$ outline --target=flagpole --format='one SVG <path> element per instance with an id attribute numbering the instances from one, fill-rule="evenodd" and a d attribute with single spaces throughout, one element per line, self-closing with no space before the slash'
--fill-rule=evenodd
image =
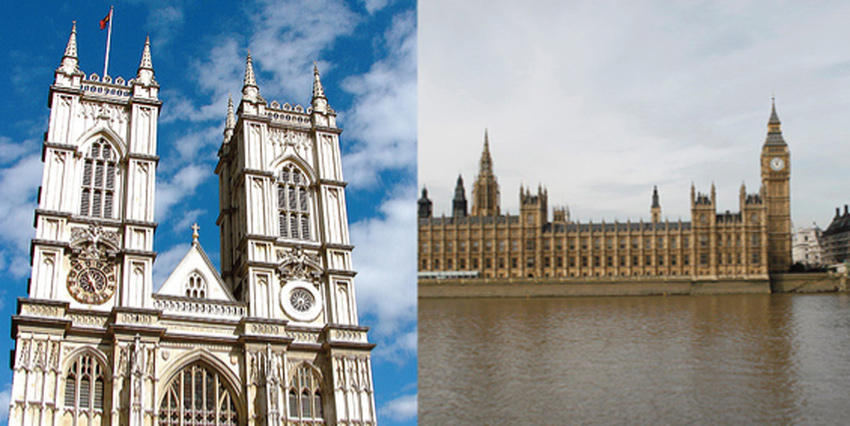
<path id="1" fill-rule="evenodd" d="M 113 18 L 113 8 L 111 5 L 110 9 L 108 23 L 108 31 L 106 47 L 105 59 L 103 75 L 104 79 L 108 75 L 107 73 L 108 69 L 109 59 L 110 46 L 111 42 L 112 22 Z"/>

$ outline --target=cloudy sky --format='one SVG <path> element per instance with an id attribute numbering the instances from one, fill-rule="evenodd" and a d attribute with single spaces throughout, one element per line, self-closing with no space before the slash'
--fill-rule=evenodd
<path id="1" fill-rule="evenodd" d="M 267 100 L 310 105 L 313 61 L 318 62 L 327 96 L 344 130 L 341 140 L 355 262 L 357 293 L 361 323 L 371 327 L 370 340 L 379 344 L 373 352 L 373 371 L 379 420 L 383 425 L 413 425 L 416 421 L 415 187 L 416 183 L 416 4 L 408 0 L 266 0 L 243 2 L 208 1 L 116 0 L 109 74 L 130 79 L 136 74 L 146 33 L 151 35 L 154 68 L 164 104 L 160 118 L 157 179 L 155 283 L 158 287 L 190 246 L 192 222 L 201 225 L 201 243 L 216 265 L 219 259 L 217 180 L 213 172 L 222 135 L 228 92 L 239 100 L 247 50 L 251 48 L 260 91 Z M 37 189 L 41 181 L 41 142 L 48 116 L 46 101 L 54 70 L 60 63 L 73 19 L 77 21 L 80 67 L 86 74 L 102 73 L 106 31 L 99 31 L 98 22 L 109 12 L 109 1 L 60 2 L 38 1 L 4 4 L 4 18 L 0 30 L 0 89 L 7 97 L 0 105 L 0 226 L 0 280 L 0 329 L 9 329 L 17 297 L 25 296 L 30 270 L 28 257 Z M 0 424 L 6 420 L 12 371 L 0 369 Z M 6 365 L 13 340 L 0 338 L 0 365 Z"/>
<path id="2" fill-rule="evenodd" d="M 766 135 L 772 94 L 791 153 L 792 220 L 795 226 L 828 225 L 836 206 L 848 203 L 850 128 L 845 124 L 850 112 L 850 52 L 845 45 L 850 38 L 850 6 L 846 2 L 752 1 L 681 2 L 659 1 L 605 1 L 591 2 L 476 0 L 460 2 L 430 0 L 419 3 L 419 184 L 427 186 L 437 214 L 450 213 L 450 201 L 457 174 L 463 173 L 469 200 L 482 146 L 484 129 L 488 127 L 495 171 L 501 184 L 502 208 L 517 213 L 519 185 L 549 187 L 549 205 L 569 205 L 574 220 L 648 219 L 652 186 L 658 185 L 664 218 L 690 220 L 689 192 L 692 181 L 700 191 L 709 192 L 712 181 L 717 185 L 718 211 L 738 211 L 738 191 L 743 180 L 751 193 L 760 188 L 759 154 Z"/>

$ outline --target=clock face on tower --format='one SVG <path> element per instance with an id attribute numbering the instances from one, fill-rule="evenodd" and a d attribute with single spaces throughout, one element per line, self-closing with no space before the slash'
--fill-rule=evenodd
<path id="1" fill-rule="evenodd" d="M 321 295 L 311 283 L 300 280 L 294 280 L 289 282 L 281 288 L 280 295 L 280 300 L 281 306 L 286 314 L 296 321 L 307 322 L 314 320 L 318 316 L 322 309 L 322 302 Z"/>
<path id="2" fill-rule="evenodd" d="M 69 292 L 74 299 L 81 303 L 95 305 L 99 305 L 104 303 L 111 299 L 115 291 L 116 275 L 114 267 L 108 263 L 97 260 L 90 260 L 77 260 L 72 262 L 72 267 L 68 277 L 67 284 Z"/>
<path id="3" fill-rule="evenodd" d="M 778 157 L 774 157 L 770 162 L 770 166 L 772 170 L 777 171 L 781 171 L 785 166 L 784 160 L 782 158 Z"/>

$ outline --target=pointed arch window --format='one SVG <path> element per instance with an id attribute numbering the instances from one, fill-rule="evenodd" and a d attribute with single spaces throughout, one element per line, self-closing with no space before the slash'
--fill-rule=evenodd
<path id="1" fill-rule="evenodd" d="M 82 187 L 80 206 L 80 215 L 85 216 L 112 219 L 115 215 L 116 187 L 116 179 L 118 172 L 118 154 L 103 138 L 92 144 L 84 160 L 83 168 Z"/>
<path id="2" fill-rule="evenodd" d="M 312 420 L 311 424 L 322 424 L 324 415 L 322 394 L 320 377 L 306 364 L 301 364 L 296 370 L 296 372 L 290 380 L 288 394 L 289 418 L 307 420 Z"/>
<path id="3" fill-rule="evenodd" d="M 231 392 L 224 384 L 222 377 L 213 370 L 200 363 L 195 363 L 181 370 L 173 379 L 162 398 L 158 416 L 160 426 L 179 426 L 192 425 L 215 426 L 235 426 L 239 424 L 234 397 Z"/>
<path id="4" fill-rule="evenodd" d="M 308 181 L 304 173 L 290 163 L 283 167 L 279 174 L 277 187 L 279 218 L 279 235 L 285 238 L 301 240 L 311 240 L 310 214 L 310 199 L 311 193 Z"/>
<path id="5" fill-rule="evenodd" d="M 103 418 L 105 381 L 103 368 L 97 360 L 91 355 L 82 355 L 73 362 L 66 373 L 63 403 L 65 410 L 64 417 L 78 420 L 85 419 L 88 424 L 100 424 Z"/>
<path id="6" fill-rule="evenodd" d="M 189 276 L 184 286 L 184 293 L 186 297 L 191 298 L 205 298 L 207 295 L 207 286 L 205 281 L 201 275 L 196 272 L 192 272 Z"/>

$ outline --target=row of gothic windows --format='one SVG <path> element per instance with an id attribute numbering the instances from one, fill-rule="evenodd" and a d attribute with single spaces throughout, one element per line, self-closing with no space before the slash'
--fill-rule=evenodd
<path id="1" fill-rule="evenodd" d="M 293 165 L 287 165 L 281 171 L 278 178 L 277 194 L 278 198 L 279 235 L 285 238 L 304 240 L 310 240 L 310 193 L 307 180 L 303 173 Z"/>
<path id="2" fill-rule="evenodd" d="M 219 375 L 201 364 L 197 363 L 185 368 L 173 379 L 161 402 L 159 414 L 159 425 L 166 426 L 235 426 L 239 423 L 234 399 L 231 393 L 224 385 Z"/>
<path id="3" fill-rule="evenodd" d="M 191 298 L 205 298 L 207 291 L 207 287 L 204 279 L 197 273 L 193 273 L 189 275 L 189 276 L 184 286 L 185 296 Z"/>
<path id="4" fill-rule="evenodd" d="M 114 213 L 116 186 L 115 181 L 118 169 L 118 155 L 103 138 L 92 144 L 84 161 L 84 165 L 80 206 L 80 214 L 84 216 L 109 219 L 114 217 Z M 285 238 L 301 240 L 310 240 L 310 195 L 309 184 L 303 173 L 293 165 L 286 165 L 279 174 L 277 191 L 279 216 L 279 235 Z M 187 293 L 187 297 L 198 297 L 191 295 Z"/>
<path id="5" fill-rule="evenodd" d="M 115 195 L 115 180 L 117 172 L 118 155 L 105 140 L 102 139 L 92 144 L 84 161 L 80 214 L 84 216 L 103 218 L 113 218 Z"/>
<path id="6" fill-rule="evenodd" d="M 323 413 L 320 380 L 313 373 L 308 366 L 302 364 L 297 370 L 295 375 L 292 379 L 288 395 L 289 413 L 289 418 L 308 419 L 319 419 L 323 418 Z"/>
<path id="7" fill-rule="evenodd" d="M 184 368 L 172 380 L 162 398 L 158 415 L 159 425 L 166 426 L 234 426 L 240 424 L 233 394 L 225 385 L 221 375 L 201 363 L 197 362 Z M 92 355 L 86 353 L 73 362 L 65 377 L 64 406 L 71 416 L 78 419 L 90 419 L 103 414 L 105 380 L 102 367 Z M 289 417 L 321 423 L 324 416 L 320 378 L 305 363 L 297 368 L 290 382 L 288 395 Z"/>

